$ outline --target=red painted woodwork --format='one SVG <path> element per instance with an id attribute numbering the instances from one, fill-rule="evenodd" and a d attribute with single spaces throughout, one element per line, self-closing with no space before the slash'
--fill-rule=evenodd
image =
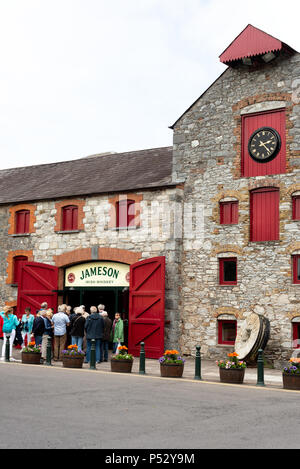
<path id="1" fill-rule="evenodd" d="M 47 302 L 49 308 L 52 307 L 55 311 L 57 307 L 57 291 L 53 291 L 58 289 L 58 268 L 54 266 L 40 263 L 30 262 L 22 263 L 18 287 L 17 316 L 23 315 L 26 306 L 31 307 L 32 314 L 35 314 L 40 308 L 42 302 Z"/>
<path id="2" fill-rule="evenodd" d="M 21 271 L 21 266 L 22 262 L 28 261 L 28 257 L 26 256 L 15 256 L 13 259 L 13 284 L 18 284 L 19 282 Z"/>
<path id="3" fill-rule="evenodd" d="M 135 214 L 135 201 L 133 200 L 125 199 L 127 200 L 122 200 L 116 203 L 116 226 L 119 227 L 125 227 L 134 226 Z"/>
<path id="4" fill-rule="evenodd" d="M 297 322 L 293 323 L 293 348 L 300 348 L 300 323 L 295 323 Z"/>
<path id="5" fill-rule="evenodd" d="M 164 327 L 165 305 L 165 256 L 148 259 L 138 262 L 130 266 L 129 316 L 129 332 L 128 343 L 129 353 L 139 357 L 141 341 L 145 343 L 145 353 L 147 358 L 153 358 L 157 359 L 163 355 L 164 351 Z"/>
<path id="6" fill-rule="evenodd" d="M 296 284 L 300 284 L 300 255 L 294 255 L 293 257 L 292 255 L 293 263 L 293 283 Z"/>
<path id="7" fill-rule="evenodd" d="M 15 228 L 15 233 L 18 234 L 29 233 L 30 212 L 29 210 L 21 210 L 16 212 L 15 217 L 16 215 Z"/>
<path id="8" fill-rule="evenodd" d="M 268 52 L 281 50 L 283 46 L 288 47 L 288 46 L 279 40 L 250 24 L 248 24 L 246 28 L 241 32 L 219 57 L 221 62 L 228 64 L 233 61 L 241 59 L 245 57 L 251 57 L 264 54 Z"/>
<path id="9" fill-rule="evenodd" d="M 279 190 L 276 188 L 262 188 L 251 191 L 250 202 L 250 241 L 266 241 L 279 240 Z"/>
<path id="10" fill-rule="evenodd" d="M 228 201 L 230 202 L 220 202 L 220 224 L 237 224 L 238 222 L 238 202 L 232 201 Z"/>
<path id="11" fill-rule="evenodd" d="M 276 174 L 281 174 L 286 172 L 286 125 L 285 110 L 275 110 L 273 111 L 263 112 L 255 114 L 246 115 L 242 116 L 242 142 L 241 147 L 242 151 L 241 158 L 241 173 L 242 177 L 262 176 Z M 262 127 L 272 127 L 278 132 L 281 138 L 281 147 L 279 152 L 273 160 L 263 163 L 258 162 L 252 159 L 248 151 L 248 143 L 250 137 L 254 131 Z"/>
<path id="12" fill-rule="evenodd" d="M 292 197 L 292 218 L 295 220 L 300 220 L 300 196 L 296 196 Z"/>
<path id="13" fill-rule="evenodd" d="M 236 336 L 237 328 L 237 322 L 232 320 L 218 320 L 218 344 L 227 345 L 234 345 Z"/>
<path id="14" fill-rule="evenodd" d="M 235 258 L 220 258 L 219 261 L 219 284 L 222 285 L 236 285 L 237 283 L 237 259 Z M 230 278 L 227 277 L 229 276 Z"/>
<path id="15" fill-rule="evenodd" d="M 67 207 L 63 207 L 62 214 L 62 230 L 64 231 L 68 231 L 77 230 L 78 228 L 78 207 L 76 206 L 65 206 Z"/>

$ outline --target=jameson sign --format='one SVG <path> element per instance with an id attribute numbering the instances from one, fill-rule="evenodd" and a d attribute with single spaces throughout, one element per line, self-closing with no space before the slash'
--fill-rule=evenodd
<path id="1" fill-rule="evenodd" d="M 110 262 L 94 262 L 92 263 L 88 263 L 77 265 L 70 267 L 65 270 L 65 286 L 70 287 L 91 286 L 108 286 L 112 287 L 123 286 L 129 286 L 129 265 L 125 264 Z"/>

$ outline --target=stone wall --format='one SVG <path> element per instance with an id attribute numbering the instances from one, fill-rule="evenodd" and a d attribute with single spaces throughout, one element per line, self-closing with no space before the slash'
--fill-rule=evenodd
<path id="1" fill-rule="evenodd" d="M 300 189 L 300 106 L 295 87 L 300 78 L 300 54 L 289 57 L 282 56 L 269 64 L 253 70 L 245 66 L 227 69 L 219 78 L 174 125 L 173 170 L 173 181 L 184 182 L 184 202 L 203 205 L 204 217 L 204 233 L 201 239 L 184 240 L 183 245 L 181 310 L 182 326 L 181 346 L 183 353 L 189 354 L 193 352 L 196 344 L 200 344 L 205 358 L 223 358 L 230 347 L 217 344 L 217 318 L 235 317 L 239 323 L 253 311 L 264 315 L 270 320 L 271 332 L 265 356 L 277 366 L 292 354 L 292 319 L 300 315 L 299 297 L 300 285 L 292 285 L 291 255 L 300 252 L 300 222 L 292 220 L 291 194 Z M 241 145 L 241 114 L 279 108 L 286 108 L 287 170 L 285 174 L 244 178 L 240 171 Z M 256 243 L 249 241 L 249 213 L 250 189 L 272 186 L 280 188 L 280 241 Z M 220 286 L 218 280 L 218 257 L 237 257 L 238 267 L 238 284 L 233 286 Z M 219 201 L 227 197 L 237 199 L 239 203 L 239 223 L 235 225 L 219 225 Z"/>

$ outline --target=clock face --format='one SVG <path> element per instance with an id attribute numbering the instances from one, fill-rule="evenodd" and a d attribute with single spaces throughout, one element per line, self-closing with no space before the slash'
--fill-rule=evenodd
<path id="1" fill-rule="evenodd" d="M 248 150 L 250 155 L 255 161 L 263 163 L 264 162 L 268 162 L 275 158 L 279 151 L 281 146 L 281 141 L 280 136 L 276 130 L 270 127 L 263 127 L 256 130 L 251 136 L 248 143 Z"/>

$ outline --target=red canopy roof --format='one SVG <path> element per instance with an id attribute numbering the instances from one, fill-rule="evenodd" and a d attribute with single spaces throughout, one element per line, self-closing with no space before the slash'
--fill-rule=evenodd
<path id="1" fill-rule="evenodd" d="M 291 50 L 291 48 L 279 40 L 257 28 L 249 24 L 234 40 L 225 50 L 220 56 L 220 61 L 227 64 L 230 62 L 247 57 L 251 57 L 267 53 L 268 52 L 281 50 L 284 46 Z"/>

